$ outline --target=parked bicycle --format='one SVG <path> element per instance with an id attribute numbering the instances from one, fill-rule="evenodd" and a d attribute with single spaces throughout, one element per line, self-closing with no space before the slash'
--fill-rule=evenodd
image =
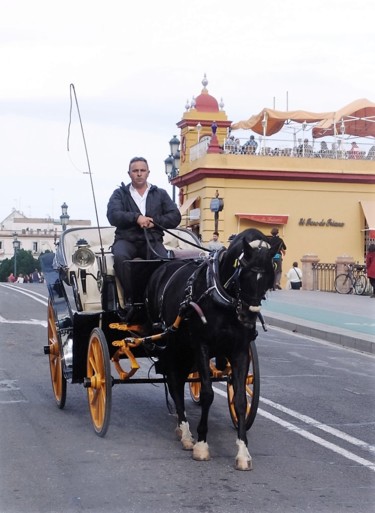
<path id="1" fill-rule="evenodd" d="M 345 266 L 348 272 L 337 275 L 335 282 L 335 288 L 338 293 L 343 294 L 349 294 L 354 293 L 358 295 L 363 295 L 366 290 L 368 285 L 368 281 L 367 277 L 365 273 L 366 267 L 365 265 L 353 264 L 349 264 Z"/>

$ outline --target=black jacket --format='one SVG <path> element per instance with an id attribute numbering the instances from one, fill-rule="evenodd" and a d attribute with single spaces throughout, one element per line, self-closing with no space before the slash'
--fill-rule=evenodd
<path id="1" fill-rule="evenodd" d="M 107 208 L 107 217 L 110 224 L 116 227 L 115 236 L 115 240 L 122 239 L 132 242 L 145 240 L 143 229 L 137 224 L 137 220 L 141 213 L 130 193 L 130 184 L 126 185 L 121 182 L 121 186 L 114 191 L 109 200 Z M 146 201 L 146 209 L 145 216 L 152 217 L 155 222 L 167 229 L 176 228 L 179 224 L 181 220 L 181 215 L 176 205 L 165 190 L 152 185 L 148 193 Z M 157 227 L 147 230 L 155 240 L 161 241 L 163 236 L 163 231 Z"/>

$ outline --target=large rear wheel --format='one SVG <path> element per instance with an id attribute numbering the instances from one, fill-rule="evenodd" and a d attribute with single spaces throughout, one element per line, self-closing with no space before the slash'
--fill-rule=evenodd
<path id="1" fill-rule="evenodd" d="M 245 420 L 246 430 L 249 430 L 255 419 L 259 403 L 260 385 L 260 378 L 259 363 L 255 341 L 251 341 L 249 350 L 250 354 L 250 360 L 248 373 L 246 381 L 246 394 L 247 406 Z M 236 429 L 238 426 L 238 421 L 234 403 L 234 389 L 230 379 L 227 384 L 227 396 L 230 415 L 234 426 Z"/>
<path id="2" fill-rule="evenodd" d="M 66 379 L 63 372 L 61 345 L 56 325 L 56 318 L 53 306 L 51 300 L 49 300 L 48 305 L 48 349 L 50 372 L 53 392 L 57 406 L 61 409 L 64 408 L 66 400 Z"/>
<path id="3" fill-rule="evenodd" d="M 85 380 L 85 386 L 87 389 L 89 407 L 92 423 L 96 434 L 101 437 L 105 436 L 109 425 L 112 401 L 112 380 L 110 366 L 110 357 L 107 342 L 103 331 L 99 328 L 94 328 L 91 333 L 88 347 L 87 366 L 87 377 Z"/>
<path id="4" fill-rule="evenodd" d="M 353 282 L 351 278 L 351 277 L 346 274 L 340 274 L 336 277 L 335 282 L 335 288 L 338 293 L 343 294 L 347 294 L 352 293 L 353 289 Z"/>

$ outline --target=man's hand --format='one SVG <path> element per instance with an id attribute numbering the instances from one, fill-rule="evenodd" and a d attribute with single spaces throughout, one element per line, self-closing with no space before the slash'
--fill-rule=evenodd
<path id="1" fill-rule="evenodd" d="M 140 215 L 137 220 L 137 224 L 142 228 L 151 228 L 154 226 L 152 218 L 141 215 Z"/>

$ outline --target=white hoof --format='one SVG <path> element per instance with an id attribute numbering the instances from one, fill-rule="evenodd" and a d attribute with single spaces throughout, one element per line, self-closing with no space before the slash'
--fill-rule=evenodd
<path id="1" fill-rule="evenodd" d="M 244 442 L 240 440 L 237 440 L 236 443 L 238 447 L 238 452 L 236 456 L 236 460 L 235 465 L 236 470 L 247 471 L 252 470 L 253 468 L 252 463 L 252 459 Z"/>
<path id="2" fill-rule="evenodd" d="M 210 460 L 209 446 L 208 446 L 207 442 L 205 442 L 201 441 L 196 443 L 193 448 L 193 459 L 199 461 L 206 461 Z"/>
<path id="3" fill-rule="evenodd" d="M 182 444 L 184 450 L 192 450 L 194 446 L 194 439 L 192 434 L 190 430 L 189 423 L 187 422 L 182 422 L 176 429 L 176 433 Z"/>

